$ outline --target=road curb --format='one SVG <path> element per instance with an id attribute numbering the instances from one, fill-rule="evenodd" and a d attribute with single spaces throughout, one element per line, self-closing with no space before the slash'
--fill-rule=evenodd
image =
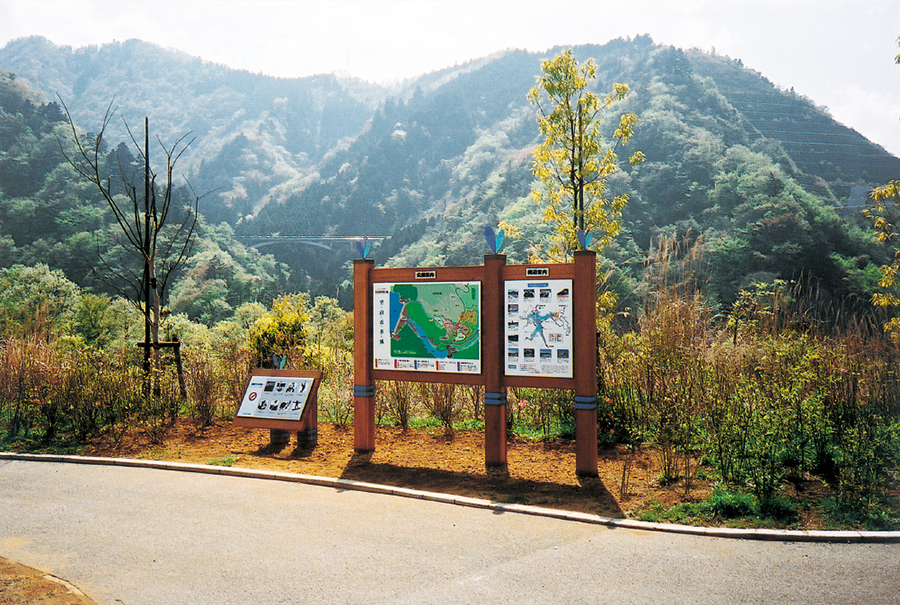
<path id="1" fill-rule="evenodd" d="M 701 527 L 605 517 L 597 515 L 518 504 L 499 503 L 488 500 L 343 479 L 285 472 L 178 462 L 66 455 L 0 452 L 0 460 L 85 464 L 145 468 L 289 482 L 332 488 L 341 491 L 348 490 L 411 498 L 446 504 L 491 510 L 498 513 L 516 513 L 605 526 L 611 528 L 662 532 L 709 537 L 794 542 L 859 543 L 900 543 L 900 531 L 816 531 L 726 528 L 722 527 Z"/>

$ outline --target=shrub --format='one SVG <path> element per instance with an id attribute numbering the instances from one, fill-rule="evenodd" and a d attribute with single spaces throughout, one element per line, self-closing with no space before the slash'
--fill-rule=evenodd
<path id="1" fill-rule="evenodd" d="M 526 437 L 537 437 L 542 439 L 557 438 L 574 438 L 574 419 L 573 394 L 569 391 L 553 389 L 525 388 L 512 389 L 508 412 L 509 422 L 517 434 Z"/>
<path id="2" fill-rule="evenodd" d="M 320 410 L 328 420 L 340 426 L 346 425 L 353 417 L 354 410 L 352 394 L 353 378 L 353 360 L 348 351 L 325 347 L 318 349 L 317 353 L 315 367 L 323 372 L 323 377 L 319 388 L 318 399 Z"/>
<path id="3" fill-rule="evenodd" d="M 408 429 L 410 416 L 412 412 L 412 398 L 414 391 L 414 384 L 410 382 L 400 381 L 388 381 L 384 390 L 380 390 L 381 398 L 385 401 L 387 412 L 393 417 L 403 430 Z"/>
<path id="4" fill-rule="evenodd" d="M 782 523 L 791 523 L 795 521 L 797 517 L 797 504 L 781 494 L 777 494 L 760 500 L 758 509 L 760 517 L 775 520 Z"/>
<path id="5" fill-rule="evenodd" d="M 217 375 L 214 364 L 207 355 L 193 360 L 187 372 L 188 388 L 190 399 L 190 410 L 195 422 L 201 428 L 206 428 L 213 425 L 216 419 L 220 400 L 220 388 L 222 383 Z"/>
<path id="6" fill-rule="evenodd" d="M 456 397 L 456 384 L 442 384 L 418 383 L 419 396 L 425 408 L 433 418 L 439 420 L 445 431 L 445 435 L 452 437 L 454 433 L 453 423 L 458 417 L 462 407 L 461 403 Z"/>
<path id="7" fill-rule="evenodd" d="M 757 499 L 752 495 L 740 492 L 735 492 L 729 491 L 717 484 L 705 502 L 708 509 L 712 514 L 726 519 L 747 517 L 753 515 L 757 507 Z"/>
<path id="8" fill-rule="evenodd" d="M 900 468 L 900 421 L 888 422 L 879 415 L 861 415 L 856 423 L 844 433 L 835 453 L 835 462 L 839 472 L 838 477 L 837 493 L 839 500 L 845 503 L 857 501 L 867 504 L 872 503 L 877 495 L 881 486 L 891 478 L 891 472 Z"/>
<path id="9" fill-rule="evenodd" d="M 249 331 L 248 347 L 254 367 L 271 367 L 273 356 L 287 356 L 294 367 L 302 367 L 307 344 L 309 315 L 308 310 L 308 296 L 304 294 L 293 294 L 280 297 L 273 302 L 271 311 L 256 321 Z"/>

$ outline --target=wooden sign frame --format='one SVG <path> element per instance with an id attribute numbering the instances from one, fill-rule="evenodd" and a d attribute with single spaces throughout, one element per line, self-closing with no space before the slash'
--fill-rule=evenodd
<path id="1" fill-rule="evenodd" d="M 322 376 L 322 371 L 298 370 L 253 369 L 241 400 L 236 406 L 233 425 L 248 428 L 266 428 L 293 432 L 297 433 L 299 442 L 316 442 L 318 433 L 318 404 L 317 395 Z M 257 418 L 238 415 L 242 401 L 246 398 L 255 378 L 266 376 L 289 378 L 301 378 L 312 379 L 312 383 L 303 412 L 298 420 L 284 420 L 265 418 Z"/>
<path id="2" fill-rule="evenodd" d="M 375 268 L 371 259 L 356 259 L 354 265 L 354 446 L 359 453 L 375 451 L 375 380 L 385 380 L 480 385 L 485 387 L 485 462 L 487 467 L 507 467 L 506 428 L 507 387 L 520 387 L 568 389 L 575 391 L 576 452 L 576 475 L 597 477 L 596 316 L 596 254 L 592 251 L 575 252 L 573 264 L 506 265 L 506 255 L 486 255 L 483 267 Z M 457 373 L 379 369 L 374 368 L 374 283 L 426 283 L 431 282 L 481 282 L 481 373 Z M 572 280 L 572 377 L 506 375 L 505 308 L 505 281 L 536 280 Z"/>

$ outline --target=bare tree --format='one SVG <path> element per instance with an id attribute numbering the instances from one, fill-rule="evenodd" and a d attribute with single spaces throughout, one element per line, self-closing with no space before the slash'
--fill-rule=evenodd
<path id="1" fill-rule="evenodd" d="M 142 270 L 130 269 L 118 270 L 100 256 L 113 279 L 101 276 L 139 309 L 144 318 L 145 329 L 144 350 L 144 369 L 147 388 L 153 383 L 155 393 L 159 390 L 158 380 L 151 378 L 159 368 L 160 330 L 163 296 L 170 279 L 190 255 L 198 217 L 199 196 L 193 194 L 190 202 L 182 207 L 177 206 L 178 188 L 174 181 L 175 165 L 193 141 L 184 134 L 168 147 L 157 138 L 165 159 L 162 177 L 150 168 L 149 120 L 145 117 L 143 148 L 138 142 L 127 123 L 125 127 L 143 165 L 143 180 L 139 172 L 118 163 L 118 175 L 106 175 L 104 136 L 116 112 L 111 101 L 106 111 L 98 135 L 80 133 L 65 103 L 60 100 L 65 112 L 72 139 L 71 145 L 59 140 L 63 154 L 73 168 L 96 187 L 112 212 L 124 238 L 123 244 L 142 266 Z M 113 193 L 112 176 L 121 181 L 123 193 Z M 169 223 L 180 211 L 182 215 L 177 222 Z"/>

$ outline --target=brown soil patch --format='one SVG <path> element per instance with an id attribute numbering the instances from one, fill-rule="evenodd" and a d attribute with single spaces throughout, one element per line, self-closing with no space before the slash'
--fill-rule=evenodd
<path id="1" fill-rule="evenodd" d="M 32 568 L 16 563 L 0 557 L 0 605 L 94 605 L 94 601 L 86 597 L 76 588 L 65 581 Z"/>
<path id="2" fill-rule="evenodd" d="M 156 444 L 145 431 L 135 430 L 126 435 L 118 446 L 103 438 L 81 451 L 82 455 L 163 460 L 207 464 L 231 464 L 235 466 L 341 478 L 487 499 L 500 502 L 515 502 L 621 518 L 655 501 L 667 506 L 682 501 L 703 499 L 711 489 L 708 482 L 694 480 L 689 490 L 681 481 L 665 487 L 658 484 L 660 461 L 650 450 L 642 449 L 629 455 L 623 446 L 603 447 L 599 450 L 599 478 L 576 478 L 574 442 L 568 441 L 532 442 L 512 438 L 508 443 L 508 472 L 487 471 L 484 461 L 484 433 L 477 431 L 458 431 L 450 438 L 440 428 L 403 431 L 396 427 L 378 426 L 375 452 L 363 455 L 355 454 L 353 446 L 353 429 L 320 422 L 318 443 L 313 447 L 298 446 L 295 440 L 284 446 L 271 446 L 269 430 L 238 428 L 226 423 L 200 431 L 185 420 L 167 431 Z M 622 493 L 622 476 L 627 469 L 627 489 Z"/>

